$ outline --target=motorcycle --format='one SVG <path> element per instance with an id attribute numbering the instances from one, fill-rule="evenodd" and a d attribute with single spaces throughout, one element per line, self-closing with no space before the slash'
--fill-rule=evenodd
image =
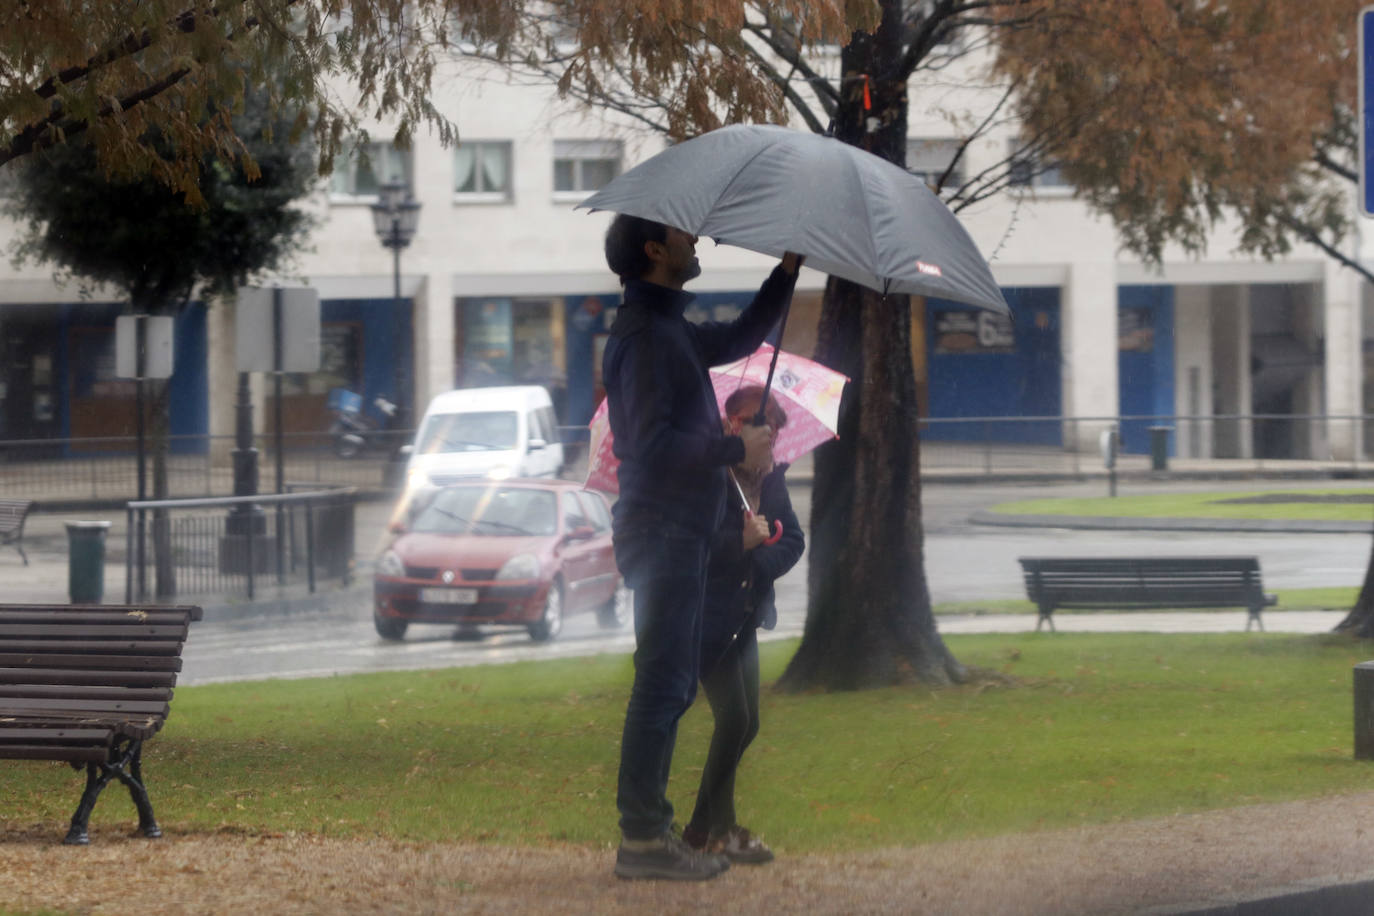
<path id="1" fill-rule="evenodd" d="M 336 389 L 330 393 L 329 406 L 336 417 L 329 431 L 334 441 L 334 451 L 341 458 L 353 458 L 366 451 L 387 451 L 395 446 L 395 438 L 393 432 L 399 406 L 381 395 L 373 399 L 372 406 L 381 418 L 375 420 L 361 411 L 361 395 L 342 389 Z"/>

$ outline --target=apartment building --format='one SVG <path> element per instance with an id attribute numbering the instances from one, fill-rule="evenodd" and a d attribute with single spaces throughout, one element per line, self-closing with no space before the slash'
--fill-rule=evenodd
<path id="1" fill-rule="evenodd" d="M 317 231 L 281 283 L 313 285 L 323 299 L 321 371 L 286 378 L 283 407 L 289 430 L 325 429 L 327 393 L 335 386 L 398 400 L 417 417 L 431 396 L 454 387 L 517 383 L 545 384 L 553 394 L 562 425 L 585 425 L 600 397 L 599 353 L 619 300 L 618 283 L 605 267 L 600 245 L 610 215 L 576 210 L 575 205 L 617 174 L 662 148 L 665 140 L 613 115 L 559 100 L 551 88 L 514 82 L 498 72 L 459 68 L 438 85 L 436 103 L 458 127 L 462 142 L 448 149 L 422 133 L 407 152 L 375 141 L 364 156 L 344 159 L 303 205 L 320 218 Z M 915 303 L 924 330 L 915 352 L 927 413 L 934 418 L 1019 416 L 1097 418 L 1070 425 L 1049 422 L 1001 428 L 1008 439 L 1090 451 L 1108 417 L 1195 417 L 1170 440 L 1172 453 L 1187 456 L 1348 457 L 1364 447 L 1361 423 L 1257 423 L 1232 417 L 1259 414 L 1356 416 L 1366 409 L 1369 292 L 1355 275 L 1311 248 L 1271 262 L 1234 255 L 1235 234 L 1221 226 L 1201 259 L 1171 250 L 1157 269 L 1123 255 L 1110 221 L 1095 215 L 1053 169 L 960 212 L 1014 310 L 1009 322 L 936 301 Z M 110 293 L 85 298 L 39 265 L 18 270 L 0 265 L 0 439 L 122 435 L 132 428 L 132 387 L 114 376 L 113 322 L 126 306 Z M 177 320 L 173 432 L 189 434 L 233 432 L 233 303 L 198 303 Z M 692 318 L 727 318 L 739 313 L 773 264 L 767 257 L 702 241 Z M 977 90 L 938 94 L 912 89 L 908 168 L 935 177 L 963 140 L 952 127 L 951 104 L 973 113 L 981 103 Z M 408 182 L 420 207 L 417 233 L 401 257 L 397 298 L 392 257 L 374 231 L 371 208 L 379 183 L 398 178 Z M 812 345 L 825 277 L 807 269 L 800 281 L 785 345 L 805 353 Z M 970 175 L 1005 158 L 1017 139 L 1009 127 L 974 139 L 958 167 Z M 1122 423 L 1126 450 L 1146 452 L 1148 419 Z M 957 438 L 975 427 L 933 426 L 927 436 Z M 13 238 L 13 226 L 0 222 L 0 239 Z"/>

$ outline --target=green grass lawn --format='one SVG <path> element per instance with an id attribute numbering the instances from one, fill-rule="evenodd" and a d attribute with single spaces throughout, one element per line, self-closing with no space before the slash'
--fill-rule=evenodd
<path id="1" fill-rule="evenodd" d="M 948 643 L 963 662 L 1008 672 L 1021 686 L 951 689 L 897 688 L 859 693 L 764 697 L 763 731 L 745 761 L 738 790 L 741 819 L 786 851 L 858 849 L 1124 819 L 1374 788 L 1374 765 L 1352 761 L 1351 666 L 1369 656 L 1361 646 L 1341 638 L 1236 633 L 1221 635 L 1061 634 L 949 636 Z M 625 655 L 510 665 L 178 688 L 169 725 L 147 747 L 145 772 L 160 820 L 170 829 L 234 829 L 526 844 L 611 844 L 615 839 L 615 771 L 631 664 Z M 4 761 L 5 798 L 0 825 L 50 824 L 57 842 L 80 794 L 81 778 L 65 765 Z M 683 819 L 690 809 L 709 734 L 709 714 L 700 702 L 682 722 L 671 795 Z M 93 833 L 131 830 L 135 816 L 126 791 L 112 784 L 95 810 Z M 796 643 L 764 646 L 765 679 L 776 679 Z"/>
<path id="2" fill-rule="evenodd" d="M 1168 518 L 1261 519 L 1364 521 L 1374 524 L 1374 507 L 1367 503 L 1332 503 L 1296 502 L 1241 503 L 1234 500 L 1280 493 L 1323 495 L 1368 495 L 1374 491 L 1363 489 L 1304 488 L 1284 491 L 1267 490 L 1239 492 L 1161 493 L 1094 498 L 1039 499 L 1010 502 L 993 506 L 991 511 L 1008 514 L 1028 514 Z"/>

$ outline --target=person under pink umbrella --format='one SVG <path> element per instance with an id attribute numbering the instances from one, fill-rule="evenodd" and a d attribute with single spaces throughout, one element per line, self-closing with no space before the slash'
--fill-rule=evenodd
<path id="1" fill-rule="evenodd" d="M 756 629 L 772 629 L 777 622 L 773 583 L 797 564 L 804 550 L 804 535 L 790 501 L 784 476 L 787 464 L 771 462 L 765 467 L 736 466 L 730 470 L 742 501 L 732 504 L 713 541 L 709 556 L 699 675 L 713 715 L 714 727 L 692 817 L 683 831 L 683 838 L 691 847 L 725 857 L 733 864 L 760 865 L 775 857 L 759 837 L 738 822 L 735 806 L 735 777 L 743 755 L 759 731 L 759 659 Z M 763 386 L 747 385 L 738 389 L 725 400 L 724 429 L 731 434 L 754 420 L 763 401 Z M 775 432 L 775 442 L 782 440 L 790 418 L 771 394 L 763 411 L 767 426 Z"/>

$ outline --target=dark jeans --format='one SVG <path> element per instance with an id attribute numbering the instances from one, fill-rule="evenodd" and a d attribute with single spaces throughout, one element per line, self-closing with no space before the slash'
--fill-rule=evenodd
<path id="1" fill-rule="evenodd" d="M 634 656 L 635 675 L 623 730 L 617 799 L 622 835 L 629 839 L 649 839 L 667 832 L 673 820 L 673 808 L 666 795 L 678 721 L 694 700 L 698 675 L 708 539 L 662 526 L 647 530 L 617 532 L 615 540 L 616 559 L 635 598 L 634 616 L 637 647 Z"/>
<path id="2" fill-rule="evenodd" d="M 759 731 L 759 655 L 755 628 L 749 625 L 724 653 L 715 668 L 703 676 L 702 683 L 714 717 L 714 728 L 694 811 L 688 828 L 711 836 L 723 834 L 737 823 L 734 802 L 735 775 L 744 753 Z"/>

